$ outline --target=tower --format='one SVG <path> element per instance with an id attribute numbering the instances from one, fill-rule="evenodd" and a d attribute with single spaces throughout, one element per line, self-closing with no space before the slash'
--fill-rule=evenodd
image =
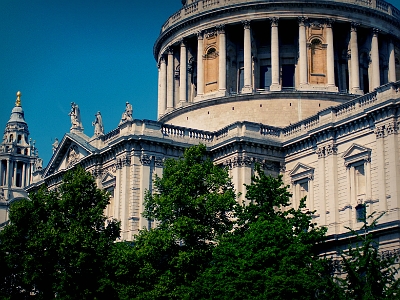
<path id="1" fill-rule="evenodd" d="M 34 143 L 29 140 L 29 133 L 28 126 L 24 117 L 24 112 L 21 103 L 21 93 L 17 91 L 17 98 L 9 120 L 6 125 L 4 132 L 3 139 L 0 145 L 0 227 L 8 221 L 8 209 L 11 202 L 27 197 L 27 192 L 23 189 L 30 184 L 34 173 L 42 168 L 42 161 L 38 156 L 37 150 Z"/>

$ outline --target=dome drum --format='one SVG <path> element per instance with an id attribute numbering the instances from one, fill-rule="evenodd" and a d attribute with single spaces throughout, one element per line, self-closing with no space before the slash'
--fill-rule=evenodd
<path id="1" fill-rule="evenodd" d="M 246 101 L 252 98 L 259 100 L 263 97 L 264 103 L 272 111 L 279 111 L 283 102 L 269 101 L 275 94 L 290 91 L 320 93 L 320 102 L 325 106 L 339 104 L 341 97 L 334 97 L 330 100 L 326 99 L 326 93 L 340 95 L 347 94 L 352 97 L 370 92 L 381 85 L 400 78 L 400 41 L 385 29 L 390 27 L 399 32 L 399 21 L 396 15 L 396 9 L 385 2 L 379 0 L 375 5 L 387 5 L 389 12 L 382 12 L 382 8 L 368 9 L 370 16 L 365 22 L 362 15 L 367 8 L 362 5 L 350 16 L 346 7 L 350 4 L 339 1 L 334 15 L 326 6 L 331 5 L 331 1 L 326 1 L 325 6 L 313 2 L 301 3 L 297 6 L 274 2 L 274 9 L 267 11 L 262 5 L 271 5 L 270 1 L 263 1 L 256 7 L 246 1 L 186 1 L 185 6 L 179 11 L 180 15 L 194 5 L 203 6 L 203 16 L 200 12 L 191 14 L 192 18 L 186 17 L 173 25 L 164 26 L 161 35 L 154 48 L 159 67 L 158 117 L 160 121 L 180 126 L 187 126 L 188 117 L 186 106 L 193 106 L 192 111 L 196 110 L 200 102 L 208 103 L 210 111 L 220 101 L 227 102 L 226 98 L 231 98 L 232 103 L 239 101 L 238 95 L 246 95 Z M 272 123 L 268 115 L 261 119 L 257 116 L 248 118 L 249 121 L 266 123 L 275 126 L 281 126 L 298 121 L 299 114 L 303 119 L 321 110 L 319 106 L 314 109 L 298 107 L 300 111 L 286 117 L 285 124 Z M 315 5 L 318 11 L 314 13 L 305 15 L 302 10 L 302 5 Z M 193 114 L 191 126 L 201 123 Z M 216 6 L 212 12 L 206 9 L 205 3 Z M 229 16 L 223 12 L 232 11 L 233 7 L 237 9 Z M 201 15 L 201 23 L 194 20 Z M 185 23 L 190 24 L 190 29 L 185 27 Z M 230 119 L 231 123 L 241 119 Z"/>

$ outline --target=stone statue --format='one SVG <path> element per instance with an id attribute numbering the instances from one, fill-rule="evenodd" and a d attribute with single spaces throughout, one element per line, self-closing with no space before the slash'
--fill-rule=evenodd
<path id="1" fill-rule="evenodd" d="M 59 142 L 57 138 L 55 138 L 55 140 L 53 144 L 52 145 L 52 151 L 54 154 L 57 148 L 58 148 Z"/>
<path id="2" fill-rule="evenodd" d="M 120 125 L 128 121 L 133 121 L 133 116 L 132 118 L 133 112 L 132 105 L 128 102 L 126 102 L 126 108 L 122 115 L 120 123 Z"/>
<path id="3" fill-rule="evenodd" d="M 41 170 L 43 167 L 43 161 L 42 159 L 38 157 L 35 162 L 35 166 L 36 170 Z"/>
<path id="4" fill-rule="evenodd" d="M 71 129 L 78 129 L 82 130 L 83 129 L 81 121 L 80 112 L 79 106 L 74 102 L 71 102 L 71 110 L 69 114 L 69 115 L 71 118 L 71 122 L 72 126 Z"/>
<path id="5" fill-rule="evenodd" d="M 94 126 L 94 135 L 97 136 L 104 135 L 104 129 L 103 125 L 102 118 L 100 111 L 98 111 L 95 115 L 96 118 L 95 119 L 92 123 L 92 126 Z"/>

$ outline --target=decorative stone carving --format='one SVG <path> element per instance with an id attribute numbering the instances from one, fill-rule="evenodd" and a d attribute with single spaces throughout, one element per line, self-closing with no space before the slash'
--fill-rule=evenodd
<path id="1" fill-rule="evenodd" d="M 71 119 L 71 130 L 76 130 L 83 131 L 83 127 L 81 121 L 80 111 L 79 107 L 75 102 L 71 102 L 71 110 L 69 114 L 69 115 Z"/>
<path id="2" fill-rule="evenodd" d="M 132 105 L 128 102 L 126 102 L 126 106 L 125 110 L 122 115 L 121 120 L 119 124 L 120 125 L 124 123 L 129 121 L 133 121 L 133 112 Z"/>
<path id="3" fill-rule="evenodd" d="M 104 135 L 104 129 L 103 125 L 102 118 L 100 111 L 98 111 L 95 115 L 95 119 L 92 123 L 92 126 L 94 126 L 94 134 L 95 136 L 99 136 Z"/>
<path id="4" fill-rule="evenodd" d="M 55 140 L 53 144 L 52 145 L 52 151 L 54 154 L 57 149 L 59 144 L 58 138 L 55 138 Z"/>
<path id="5" fill-rule="evenodd" d="M 142 154 L 140 158 L 140 160 L 143 166 L 144 165 L 150 165 L 151 161 L 151 157 L 150 157 L 146 154 Z"/>
<path id="6" fill-rule="evenodd" d="M 244 29 L 250 29 L 250 20 L 243 20 L 242 23 L 244 27 Z"/>
<path id="7" fill-rule="evenodd" d="M 269 18 L 269 20 L 271 24 L 272 27 L 276 27 L 278 26 L 279 18 L 280 17 L 271 17 L 273 18 Z"/>
<path id="8" fill-rule="evenodd" d="M 164 163 L 164 159 L 161 157 L 154 157 L 155 166 L 158 167 L 163 167 Z"/>
<path id="9" fill-rule="evenodd" d="M 333 141 L 332 143 L 327 144 L 318 146 L 317 145 L 316 154 L 317 154 L 319 159 L 322 158 L 327 157 L 333 154 L 337 154 L 337 148 Z"/>
<path id="10" fill-rule="evenodd" d="M 79 159 L 79 150 L 77 146 L 76 145 L 72 145 L 69 149 L 68 151 L 67 158 L 67 165 L 70 166 L 77 162 Z"/>

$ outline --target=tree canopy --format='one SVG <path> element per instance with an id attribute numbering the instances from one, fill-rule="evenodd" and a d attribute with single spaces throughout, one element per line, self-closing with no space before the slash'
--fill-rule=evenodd
<path id="1" fill-rule="evenodd" d="M 97 188 L 92 176 L 81 167 L 66 173 L 61 184 L 57 189 L 49 190 L 45 187 L 34 193 L 30 193 L 30 198 L 13 203 L 10 208 L 10 223 L 0 233 L 0 253 L 3 258 L 6 269 L 1 279 L 5 284 L 0 285 L 1 292 L 11 298 L 19 298 L 33 295 L 39 299 L 45 299 L 57 297 L 64 299 L 92 299 L 105 292 L 108 284 L 103 275 L 106 260 L 115 240 L 119 237 L 119 225 L 115 220 L 107 221 L 103 214 L 105 208 L 109 201 L 109 196 Z"/>

